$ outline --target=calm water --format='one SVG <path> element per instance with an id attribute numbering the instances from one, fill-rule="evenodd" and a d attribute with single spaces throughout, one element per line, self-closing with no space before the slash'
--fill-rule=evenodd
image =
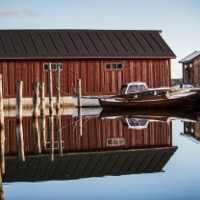
<path id="1" fill-rule="evenodd" d="M 6 154 L 5 165 L 5 173 L 3 176 L 3 190 L 5 199 L 118 199 L 200 199 L 200 192 L 199 188 L 200 178 L 200 143 L 197 138 L 200 138 L 200 121 L 195 113 L 184 113 L 177 116 L 176 112 L 159 114 L 153 113 L 151 117 L 149 113 L 130 113 L 117 114 L 105 113 L 100 120 L 99 115 L 83 116 L 82 131 L 82 136 L 78 129 L 78 120 L 75 116 L 65 115 L 61 116 L 63 156 L 60 156 L 61 152 L 56 148 L 53 153 L 54 161 L 51 161 L 49 146 L 48 128 L 45 135 L 40 131 L 42 153 L 38 153 L 36 138 L 32 130 L 32 117 L 23 117 L 23 128 L 24 140 L 25 162 L 21 162 L 16 156 L 18 151 L 16 142 L 15 117 L 5 117 L 6 129 L 6 137 L 5 150 Z M 59 144 L 59 138 L 55 127 L 54 140 Z M 46 118 L 46 126 L 48 127 L 48 118 Z"/>

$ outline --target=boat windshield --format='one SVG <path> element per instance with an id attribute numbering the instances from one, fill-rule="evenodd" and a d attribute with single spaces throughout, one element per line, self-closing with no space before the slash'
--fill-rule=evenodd
<path id="1" fill-rule="evenodd" d="M 131 87 L 130 85 L 127 92 L 128 94 L 131 93 L 137 92 L 137 87 L 139 86 L 135 85 L 131 85 Z"/>
<path id="2" fill-rule="evenodd" d="M 132 93 L 140 91 L 147 91 L 147 87 L 143 84 L 131 84 L 127 85 L 122 85 L 120 91 L 119 89 L 119 93 L 118 94 L 120 95 Z"/>
<path id="3" fill-rule="evenodd" d="M 148 89 L 143 85 L 131 85 L 128 87 L 127 94 L 136 92 L 141 91 L 145 91 Z"/>
<path id="4" fill-rule="evenodd" d="M 118 95 L 119 94 L 120 95 L 125 94 L 127 87 L 127 85 L 122 85 L 120 90 L 119 91 Z"/>

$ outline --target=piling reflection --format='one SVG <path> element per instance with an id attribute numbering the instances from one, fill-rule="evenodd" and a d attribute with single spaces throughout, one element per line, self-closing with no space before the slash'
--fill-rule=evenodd
<path id="1" fill-rule="evenodd" d="M 1 147 L 1 161 L 5 164 L 3 178 L 3 182 L 32 181 L 61 180 L 95 177 L 110 175 L 120 176 L 118 175 L 145 173 L 162 172 L 165 165 L 177 149 L 172 143 L 172 119 L 176 118 L 189 119 L 194 123 L 199 126 L 198 116 L 194 113 L 187 112 L 187 116 L 180 112 L 169 113 L 159 111 L 159 113 L 153 112 L 134 112 L 130 111 L 126 112 L 120 111 L 114 112 L 106 111 L 102 111 L 100 115 L 84 115 L 78 111 L 78 116 L 57 114 L 52 116 L 42 115 L 39 118 L 30 116 L 23 116 L 22 121 L 24 150 L 25 162 L 22 162 L 17 155 L 22 151 L 17 143 L 16 136 L 16 117 L 5 116 L 5 135 L 6 139 L 4 148 Z M 54 125 L 50 126 L 50 122 Z M 5 151 L 3 156 L 2 151 Z"/>

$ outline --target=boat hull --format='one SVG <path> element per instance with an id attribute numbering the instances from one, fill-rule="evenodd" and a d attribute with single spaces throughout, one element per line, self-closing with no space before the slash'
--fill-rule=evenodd
<path id="1" fill-rule="evenodd" d="M 99 99 L 99 102 L 102 108 L 110 109 L 108 108 L 115 109 L 119 109 L 123 108 L 134 109 L 158 108 L 177 107 L 184 107 L 193 106 L 197 98 L 197 94 L 195 93 L 190 93 L 183 96 L 174 96 L 170 98 L 151 99 L 147 99 L 137 100 L 137 99 L 129 101 L 129 100 L 124 99 L 123 101 L 121 100 L 117 100 L 116 98 L 110 99 Z"/>

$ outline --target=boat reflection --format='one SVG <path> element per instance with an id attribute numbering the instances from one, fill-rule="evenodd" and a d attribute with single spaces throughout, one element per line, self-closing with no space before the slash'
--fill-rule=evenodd
<path id="1" fill-rule="evenodd" d="M 82 116 L 82 126 L 77 126 L 79 118 L 68 115 L 54 116 L 54 136 L 50 138 L 48 125 L 49 121 L 48 116 L 37 121 L 31 117 L 23 117 L 22 121 L 24 146 L 19 148 L 16 138 L 16 121 L 15 117 L 5 117 L 5 133 L 6 137 L 5 148 L 5 174 L 3 174 L 3 182 L 34 181 L 61 180 L 69 180 L 82 178 L 99 177 L 111 175 L 115 176 L 131 174 L 163 172 L 163 168 L 178 148 L 172 144 L 172 124 L 171 119 L 182 116 L 178 113 L 171 115 L 164 113 L 142 113 L 129 111 L 125 113 L 121 111 L 116 113 L 105 111 L 103 110 L 100 115 L 92 115 Z M 24 147 L 25 161 L 20 160 L 19 152 Z M 196 116 L 192 116 L 189 112 L 187 117 L 189 117 L 194 121 Z M 61 128 L 58 135 L 58 123 Z M 35 128 L 35 123 L 39 123 L 38 128 Z M 53 143 L 53 151 L 50 150 Z M 81 135 L 79 128 L 82 128 Z M 60 119 L 60 123 L 56 122 Z M 54 154 L 53 158 L 51 154 Z"/>
<path id="2" fill-rule="evenodd" d="M 116 110 L 108 109 L 103 109 L 100 114 L 100 118 L 104 119 L 105 118 L 112 118 L 123 117 L 128 118 L 132 117 L 137 118 L 146 119 L 151 121 L 156 120 L 165 122 L 170 121 L 174 119 L 189 120 L 198 121 L 198 113 L 197 113 L 192 109 L 183 109 L 185 110 L 179 109 L 178 110 L 172 109 L 158 109 L 150 110 L 152 109 L 142 110 L 124 110 L 120 109 Z"/>
<path id="3" fill-rule="evenodd" d="M 149 124 L 149 120 L 145 119 L 135 118 L 121 118 L 121 121 L 123 125 L 124 126 L 128 128 L 138 129 L 138 130 L 142 129 L 147 128 L 148 124 Z"/>

